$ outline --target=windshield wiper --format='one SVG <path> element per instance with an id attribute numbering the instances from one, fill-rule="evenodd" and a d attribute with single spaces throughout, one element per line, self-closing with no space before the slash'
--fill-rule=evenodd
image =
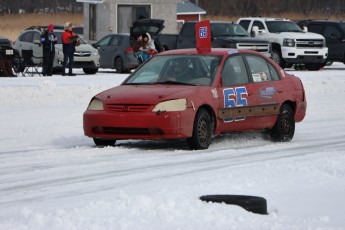
<path id="1" fill-rule="evenodd" d="M 164 81 L 162 82 L 156 82 L 153 84 L 168 84 L 183 85 L 188 85 L 197 86 L 194 84 L 182 82 L 172 81 Z"/>
<path id="2" fill-rule="evenodd" d="M 140 83 L 125 83 L 122 85 L 150 85 L 154 83 L 149 82 L 142 82 Z"/>

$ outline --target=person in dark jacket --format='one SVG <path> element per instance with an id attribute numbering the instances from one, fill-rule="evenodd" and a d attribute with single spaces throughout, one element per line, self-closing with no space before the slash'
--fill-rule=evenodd
<path id="1" fill-rule="evenodd" d="M 45 76 L 52 76 L 53 68 L 53 63 L 55 55 L 55 45 L 57 42 L 57 38 L 55 34 L 53 33 L 54 31 L 54 25 L 50 24 L 47 29 L 48 30 L 45 30 L 41 36 L 41 40 L 43 51 L 43 62 L 42 75 Z"/>
<path id="2" fill-rule="evenodd" d="M 63 52 L 64 56 L 63 69 L 62 76 L 66 76 L 65 69 L 67 66 L 69 70 L 68 75 L 69 76 L 75 76 L 75 75 L 72 71 L 74 59 L 75 46 L 80 44 L 78 35 L 74 34 L 72 30 L 73 25 L 71 22 L 67 22 L 64 28 L 65 30 L 62 35 Z"/>

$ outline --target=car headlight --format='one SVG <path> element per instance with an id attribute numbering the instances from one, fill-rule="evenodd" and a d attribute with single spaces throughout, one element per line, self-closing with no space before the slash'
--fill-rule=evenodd
<path id="1" fill-rule="evenodd" d="M 100 54 L 98 52 L 94 52 L 93 51 L 92 55 L 96 56 Z"/>
<path id="2" fill-rule="evenodd" d="M 95 98 L 93 99 L 92 99 L 87 109 L 90 110 L 104 110 L 103 100 L 102 102 L 100 99 Z"/>
<path id="3" fill-rule="evenodd" d="M 171 100 L 158 103 L 154 108 L 152 111 L 154 112 L 158 112 L 158 111 L 162 112 L 164 111 L 169 112 L 173 112 L 186 110 L 187 106 L 187 100 L 185 99 L 174 99 L 176 100 Z"/>
<path id="4" fill-rule="evenodd" d="M 283 41 L 283 46 L 294 47 L 295 45 L 294 39 L 288 38 L 284 38 Z"/>

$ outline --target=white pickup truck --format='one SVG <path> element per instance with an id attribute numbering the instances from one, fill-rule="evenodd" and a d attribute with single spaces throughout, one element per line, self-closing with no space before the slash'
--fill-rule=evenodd
<path id="1" fill-rule="evenodd" d="M 252 36 L 268 40 L 272 46 L 272 59 L 283 68 L 290 67 L 294 64 L 304 64 L 308 70 L 318 70 L 325 65 L 328 53 L 328 49 L 325 43 L 325 38 L 319 34 L 307 32 L 303 30 L 295 23 L 289 20 L 280 18 L 272 18 L 250 17 L 248 18 L 241 18 L 238 20 L 238 24 L 245 28 Z"/>

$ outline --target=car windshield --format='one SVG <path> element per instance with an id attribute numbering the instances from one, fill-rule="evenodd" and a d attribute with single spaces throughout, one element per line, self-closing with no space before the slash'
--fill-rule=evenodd
<path id="1" fill-rule="evenodd" d="M 290 21 L 268 21 L 266 22 L 268 30 L 268 31 L 272 33 L 290 32 L 303 32 L 301 28 L 295 23 Z"/>
<path id="2" fill-rule="evenodd" d="M 168 84 L 189 85 L 210 86 L 212 83 L 217 69 L 220 64 L 221 56 L 203 55 L 156 55 L 147 62 L 122 84 Z"/>
<path id="3" fill-rule="evenodd" d="M 212 36 L 216 37 L 219 36 L 228 36 L 233 37 L 237 36 L 238 37 L 250 37 L 250 36 L 246 30 L 240 25 L 236 24 L 222 23 L 224 24 L 218 23 L 214 23 L 216 24 L 211 24 L 211 28 Z"/>

